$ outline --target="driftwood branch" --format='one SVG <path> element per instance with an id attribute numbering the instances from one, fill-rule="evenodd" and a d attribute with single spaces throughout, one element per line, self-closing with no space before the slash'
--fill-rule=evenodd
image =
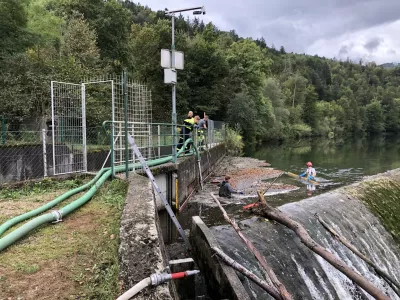
<path id="1" fill-rule="evenodd" d="M 273 284 L 275 286 L 284 300 L 291 300 L 293 299 L 291 295 L 287 290 L 285 286 L 280 282 L 273 270 L 268 264 L 265 258 L 247 237 L 244 235 L 235 221 L 235 220 L 230 218 L 222 206 L 217 198 L 210 192 L 211 197 L 212 197 L 219 207 L 226 221 L 229 222 L 247 246 L 248 248 L 254 255 L 266 272 L 268 276 Z"/>
<path id="2" fill-rule="evenodd" d="M 263 289 L 275 299 L 279 300 L 283 300 L 283 299 L 280 294 L 276 290 L 276 289 L 271 286 L 266 282 L 244 267 L 224 253 L 222 250 L 216 247 L 212 247 L 212 248 L 215 252 L 225 263 L 233 268 L 247 277 L 262 288 Z"/>
<path id="3" fill-rule="evenodd" d="M 390 298 L 377 288 L 369 281 L 364 277 L 358 274 L 354 271 L 344 262 L 336 256 L 329 252 L 315 241 L 311 237 L 303 226 L 299 223 L 293 220 L 288 216 L 277 209 L 272 207 L 265 202 L 262 191 L 258 192 L 261 203 L 258 209 L 253 209 L 253 212 L 266 218 L 271 219 L 287 227 L 295 232 L 305 246 L 323 258 L 338 270 L 376 299 L 385 300 L 390 300 Z"/>
<path id="4" fill-rule="evenodd" d="M 332 228 L 316 213 L 315 216 L 322 226 L 335 238 L 339 241 L 356 255 L 364 261 L 373 268 L 375 272 L 385 280 L 392 288 L 396 294 L 400 297 L 400 293 L 399 292 L 400 288 L 400 284 L 392 277 L 388 274 L 371 260 L 362 253 L 354 246 L 342 236 L 340 235 Z"/>

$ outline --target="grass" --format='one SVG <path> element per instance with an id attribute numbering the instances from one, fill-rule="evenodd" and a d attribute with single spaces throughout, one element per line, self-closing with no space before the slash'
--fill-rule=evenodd
<path id="1" fill-rule="evenodd" d="M 0 299 L 16 298 L 31 299 L 53 299 L 55 293 L 59 299 L 115 299 L 119 293 L 118 282 L 118 255 L 120 219 L 127 188 L 127 184 L 119 179 L 105 183 L 91 201 L 75 212 L 64 218 L 63 222 L 53 225 L 46 225 L 36 230 L 0 254 Z M 74 179 L 61 182 L 45 183 L 32 190 L 43 198 L 50 194 L 54 194 L 55 189 L 74 187 L 79 184 Z M 14 195 L 26 195 L 31 188 L 23 187 L 5 194 L 13 199 L 10 205 L 19 204 Z M 42 204 L 35 203 L 37 207 Z"/>
<path id="2" fill-rule="evenodd" d="M 7 186 L 3 187 L 0 191 L 0 201 L 14 199 L 18 200 L 22 197 L 42 195 L 47 193 L 62 190 L 67 190 L 72 189 L 78 187 L 82 185 L 88 181 L 85 177 L 75 177 L 77 178 L 62 181 L 52 178 L 47 178 L 42 181 L 38 182 L 30 182 L 25 184 L 21 187 Z"/>
<path id="3" fill-rule="evenodd" d="M 377 181 L 367 182 L 363 184 L 363 193 L 361 193 L 361 199 L 368 207 L 380 220 L 388 232 L 390 232 L 394 239 L 400 247 L 400 186 L 399 182 L 387 179 Z"/>
<path id="4" fill-rule="evenodd" d="M 28 264 L 21 263 L 13 265 L 13 268 L 18 271 L 22 273 L 31 274 L 35 273 L 36 272 L 40 269 L 39 265 L 35 264 Z"/>

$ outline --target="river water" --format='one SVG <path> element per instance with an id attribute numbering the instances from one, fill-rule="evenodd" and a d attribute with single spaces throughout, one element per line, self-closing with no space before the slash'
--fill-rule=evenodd
<path id="1" fill-rule="evenodd" d="M 294 141 L 286 141 L 279 143 L 267 143 L 255 148 L 247 148 L 245 152 L 246 156 L 257 158 L 269 162 L 273 168 L 298 174 L 302 173 L 306 167 L 305 165 L 307 161 L 311 161 L 317 173 L 317 180 L 322 183 L 318 186 L 309 186 L 284 175 L 278 179 L 279 182 L 296 185 L 301 188 L 297 191 L 286 194 L 270 197 L 272 202 L 279 205 L 290 202 L 295 202 L 310 196 L 314 196 L 344 185 L 347 185 L 360 180 L 365 176 L 372 175 L 396 168 L 400 168 L 400 136 L 384 136 L 375 138 L 330 139 L 321 139 L 323 138 Z"/>
<path id="2" fill-rule="evenodd" d="M 311 236 L 330 252 L 335 254 L 360 274 L 393 299 L 399 299 L 387 283 L 374 273 L 366 264 L 333 238 L 315 220 L 314 213 L 317 213 L 327 220 L 333 228 L 397 280 L 400 280 L 400 250 L 390 235 L 360 201 L 348 199 L 334 189 L 360 180 L 365 176 L 372 175 L 400 167 L 400 136 L 369 139 L 360 139 L 334 140 L 318 139 L 265 144 L 253 149 L 246 149 L 246 155 L 266 161 L 274 168 L 298 174 L 304 170 L 306 161 L 312 161 L 317 172 L 317 179 L 321 184 L 317 186 L 311 186 L 285 175 L 279 177 L 278 182 L 297 185 L 299 189 L 286 194 L 269 195 L 268 201 L 304 225 Z M 297 237 L 286 228 L 244 213 L 234 205 L 227 205 L 226 209 L 230 215 L 235 217 L 243 231 L 255 244 L 266 258 L 295 299 L 373 299 L 368 294 L 318 256 L 303 246 Z M 214 224 L 211 229 L 223 250 L 233 258 L 261 277 L 263 273 L 253 256 L 230 226 L 225 225 L 223 221 L 216 222 L 213 215 L 205 220 Z M 241 278 L 245 287 L 248 291 L 251 299 L 273 299 L 246 278 Z M 317 195 L 321 197 L 309 198 Z"/>

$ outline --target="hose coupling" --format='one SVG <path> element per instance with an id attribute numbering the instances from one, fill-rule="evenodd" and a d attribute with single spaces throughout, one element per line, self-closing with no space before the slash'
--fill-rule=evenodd
<path id="1" fill-rule="evenodd" d="M 157 286 L 171 279 L 171 274 L 165 273 L 155 273 L 150 276 L 151 282 L 153 286 Z"/>
<path id="2" fill-rule="evenodd" d="M 62 212 L 58 210 L 55 210 L 51 212 L 52 214 L 56 219 L 56 220 L 51 223 L 55 224 L 54 223 L 62 222 Z"/>

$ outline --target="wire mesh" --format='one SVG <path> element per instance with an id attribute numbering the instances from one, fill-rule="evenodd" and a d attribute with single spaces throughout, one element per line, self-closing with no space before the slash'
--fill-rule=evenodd
<path id="1" fill-rule="evenodd" d="M 41 178 L 45 175 L 44 170 L 44 153 L 42 139 L 42 131 L 6 131 L 4 134 L 0 144 L 0 182 L 1 184 L 27 180 L 37 178 Z"/>
<path id="2" fill-rule="evenodd" d="M 52 174 L 56 175 L 77 172 L 82 172 L 86 171 L 86 133 L 85 107 L 84 90 L 84 85 L 51 81 L 52 112 L 52 119 L 53 167 Z"/>

